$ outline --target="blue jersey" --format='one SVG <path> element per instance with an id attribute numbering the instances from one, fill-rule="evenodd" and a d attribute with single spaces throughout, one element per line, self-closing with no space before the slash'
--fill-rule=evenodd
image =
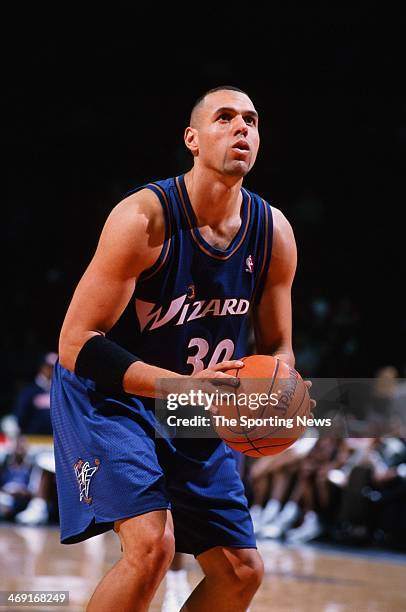
<path id="1" fill-rule="evenodd" d="M 77 542 L 112 528 L 114 521 L 154 511 L 172 509 L 177 551 L 198 555 L 215 546 L 255 548 L 255 539 L 247 502 L 232 450 L 219 438 L 205 439 L 158 437 L 156 433 L 157 422 L 153 400 L 128 394 L 109 396 L 99 391 L 93 381 L 78 376 L 56 363 L 52 387 L 52 408 L 59 507 L 61 520 L 61 538 L 64 543 Z M 182 175 L 147 185 L 159 198 L 165 215 L 166 235 L 161 253 L 155 264 L 141 275 L 126 311 L 111 331 L 111 336 L 148 363 L 185 374 L 192 374 L 226 359 L 242 357 L 246 354 L 246 325 L 249 308 L 259 302 L 270 260 L 272 244 L 272 217 L 270 205 L 253 193 L 242 189 L 241 227 L 226 250 L 220 250 L 207 243 L 200 234 Z"/>
<path id="2" fill-rule="evenodd" d="M 200 234 L 183 175 L 148 184 L 133 191 L 145 188 L 151 189 L 160 200 L 165 216 L 166 233 L 163 247 L 157 262 L 139 277 L 133 297 L 123 317 L 112 334 L 120 343 L 148 363 L 183 374 L 193 374 L 224 360 L 237 359 L 247 354 L 247 318 L 250 308 L 259 302 L 271 256 L 273 228 L 271 207 L 260 197 L 242 187 L 241 226 L 226 250 L 221 250 L 209 244 Z"/>

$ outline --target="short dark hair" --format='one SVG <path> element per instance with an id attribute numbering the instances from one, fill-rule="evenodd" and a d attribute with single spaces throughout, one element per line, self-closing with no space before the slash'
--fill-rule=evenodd
<path id="1" fill-rule="evenodd" d="M 241 89 L 237 87 L 230 85 L 222 85 L 208 90 L 197 98 L 191 110 L 190 119 L 190 123 L 192 123 L 192 117 L 195 110 L 203 101 L 205 98 L 207 96 L 218 91 L 228 90 L 240 92 L 249 97 L 247 93 Z"/>

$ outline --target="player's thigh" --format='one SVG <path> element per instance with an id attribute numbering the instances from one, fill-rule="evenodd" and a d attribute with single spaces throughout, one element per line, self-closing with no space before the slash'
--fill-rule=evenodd
<path id="1" fill-rule="evenodd" d="M 119 536 L 121 542 L 123 554 L 131 558 L 134 554 L 138 557 L 152 553 L 158 555 L 172 558 L 175 551 L 174 528 L 172 516 L 170 510 L 158 510 L 145 513 L 141 515 L 120 520 L 114 522 L 114 530 Z"/>
<path id="2" fill-rule="evenodd" d="M 208 550 L 197 556 L 197 560 L 206 576 L 220 580 L 226 584 L 239 583 L 244 584 L 248 584 L 256 588 L 260 585 L 263 577 L 264 567 L 262 559 L 257 549 L 253 548 L 238 548 L 217 546 Z"/>

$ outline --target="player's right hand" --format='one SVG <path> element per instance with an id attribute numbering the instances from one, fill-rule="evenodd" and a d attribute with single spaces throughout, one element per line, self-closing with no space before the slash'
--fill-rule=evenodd
<path id="1" fill-rule="evenodd" d="M 231 374 L 227 374 L 226 370 L 232 370 L 244 368 L 244 362 L 240 360 L 227 360 L 229 361 L 224 361 L 217 364 L 192 375 L 192 378 L 203 379 L 209 379 L 208 382 L 213 380 L 212 384 L 230 386 L 235 388 L 239 386 L 240 382 L 239 378 Z"/>

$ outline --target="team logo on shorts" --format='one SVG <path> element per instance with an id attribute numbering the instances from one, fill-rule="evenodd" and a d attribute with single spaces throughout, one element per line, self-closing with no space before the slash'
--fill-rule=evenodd
<path id="1" fill-rule="evenodd" d="M 80 501 L 83 501 L 89 505 L 92 501 L 92 497 L 89 497 L 89 488 L 91 479 L 94 474 L 98 470 L 100 463 L 100 459 L 95 459 L 94 461 L 95 467 L 91 467 L 88 461 L 84 462 L 82 459 L 78 459 L 78 461 L 74 464 L 74 468 L 77 481 L 79 486 L 80 496 Z"/>
<path id="2" fill-rule="evenodd" d="M 254 261 L 252 255 L 250 254 L 246 259 L 246 267 L 245 271 L 252 273 L 253 273 L 254 269 Z"/>

